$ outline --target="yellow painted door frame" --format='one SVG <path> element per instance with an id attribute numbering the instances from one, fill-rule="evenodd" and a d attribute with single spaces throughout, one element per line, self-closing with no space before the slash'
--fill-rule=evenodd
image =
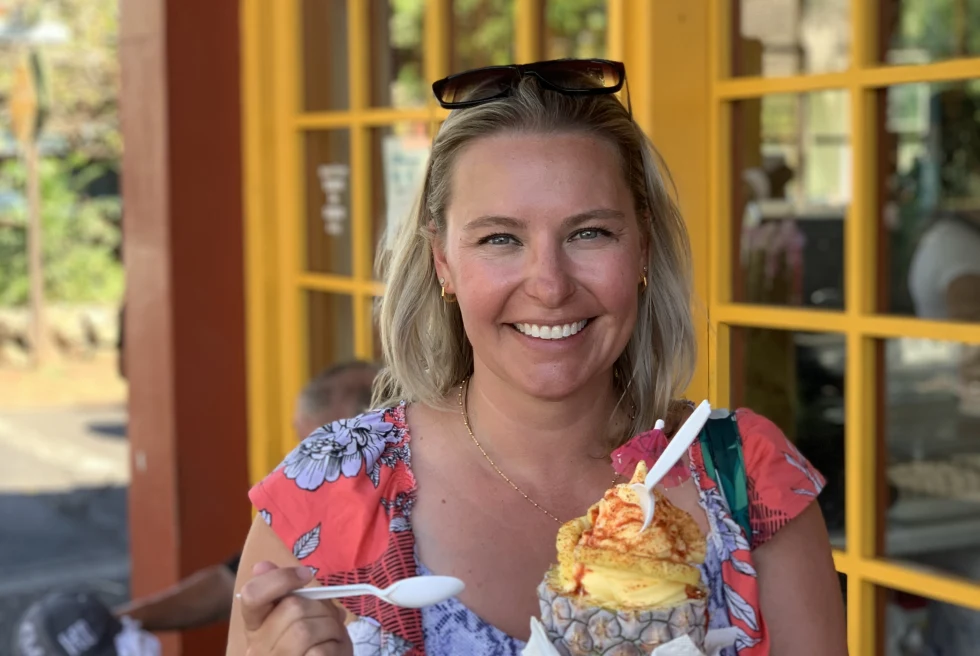
<path id="1" fill-rule="evenodd" d="M 980 57 L 913 66 L 888 66 L 875 61 L 877 22 L 871 2 L 850 0 L 851 66 L 842 72 L 786 77 L 733 77 L 729 74 L 732 18 L 728 1 L 707 1 L 708 115 L 708 184 L 707 257 L 698 268 L 707 275 L 709 330 L 708 384 L 712 401 L 725 406 L 730 402 L 730 334 L 732 327 L 843 334 L 846 340 L 845 421 L 846 549 L 834 552 L 835 565 L 847 578 L 847 618 L 849 653 L 864 655 L 881 654 L 882 617 L 881 592 L 885 587 L 980 611 L 980 583 L 929 572 L 889 560 L 882 555 L 884 529 L 879 518 L 879 487 L 887 454 L 882 452 L 876 408 L 885 381 L 877 379 L 877 350 L 882 339 L 912 338 L 980 344 L 980 325 L 931 321 L 880 314 L 876 306 L 877 228 L 878 209 L 875 204 L 876 157 L 874 95 L 879 89 L 894 85 L 980 78 Z M 845 308 L 842 312 L 745 304 L 733 302 L 733 226 L 731 153 L 733 125 L 730 116 L 732 103 L 775 94 L 796 94 L 842 88 L 849 94 L 851 122 L 853 197 L 845 223 Z M 693 45 L 679 43 L 673 61 L 698 56 Z M 696 14 L 678 7 L 667 17 Z M 670 0 L 655 0 L 658 9 L 674 3 Z"/>

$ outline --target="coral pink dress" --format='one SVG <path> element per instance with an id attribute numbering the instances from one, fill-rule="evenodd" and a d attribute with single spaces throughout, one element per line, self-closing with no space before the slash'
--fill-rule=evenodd
<path id="1" fill-rule="evenodd" d="M 303 563 L 313 567 L 321 584 L 369 583 L 383 588 L 402 578 L 429 573 L 417 559 L 410 518 L 418 486 L 411 470 L 411 435 L 406 420 L 405 404 L 323 426 L 300 444 L 275 471 L 251 490 L 250 499 L 273 530 Z M 725 650 L 726 656 L 761 656 L 769 653 L 769 637 L 759 604 L 759 587 L 751 550 L 763 544 L 814 501 L 824 485 L 824 480 L 771 421 L 745 409 L 730 413 L 715 413 L 690 451 L 690 473 L 699 488 L 700 502 L 708 517 L 707 558 L 701 567 L 702 581 L 709 590 L 710 628 L 736 627 L 738 636 L 735 646 Z M 342 600 L 345 607 L 359 619 L 349 626 L 357 656 L 446 656 L 453 653 L 486 654 L 519 654 L 523 644 L 480 619 L 456 599 L 421 610 L 395 608 L 369 596 Z"/>

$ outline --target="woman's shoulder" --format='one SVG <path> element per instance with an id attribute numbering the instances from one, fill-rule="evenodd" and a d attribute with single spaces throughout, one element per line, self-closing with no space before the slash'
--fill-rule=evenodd
<path id="1" fill-rule="evenodd" d="M 784 431 L 772 421 L 748 408 L 739 408 L 730 414 L 735 419 L 741 439 L 746 462 L 746 469 L 751 473 L 769 475 L 783 473 L 793 473 L 793 479 L 798 475 L 810 481 L 812 496 L 816 496 L 825 483 L 819 473 L 809 462 L 792 441 L 788 439 Z"/>
<path id="2" fill-rule="evenodd" d="M 773 421 L 747 408 L 739 408 L 730 414 L 736 423 L 741 441 L 749 500 L 753 548 L 761 546 L 786 524 L 799 515 L 819 496 L 827 481 Z"/>
<path id="3" fill-rule="evenodd" d="M 710 416 L 711 420 L 731 421 L 735 423 L 747 464 L 761 460 L 765 461 L 774 458 L 787 460 L 805 460 L 783 431 L 772 421 L 748 408 L 741 407 L 731 411 L 726 408 L 714 409 Z M 664 432 L 671 438 L 692 413 L 696 406 L 692 401 L 682 399 L 671 402 L 665 422 Z"/>
<path id="4" fill-rule="evenodd" d="M 302 560 L 315 555 L 315 566 L 336 570 L 362 565 L 384 548 L 392 521 L 405 519 L 400 509 L 415 488 L 410 469 L 409 436 L 403 403 L 393 407 L 373 410 L 321 426 L 294 448 L 276 469 L 254 486 L 248 494 L 252 504 L 280 539 Z M 319 553 L 321 529 L 331 536 L 330 553 Z M 344 539 L 345 533 L 352 533 L 351 540 Z"/>
<path id="5" fill-rule="evenodd" d="M 407 449 L 409 438 L 404 402 L 392 407 L 371 410 L 354 417 L 339 420 L 323 425 L 299 443 L 270 476 L 282 471 L 283 477 L 294 482 L 300 490 L 312 491 L 341 480 L 366 476 L 378 487 L 381 468 L 391 454 Z"/>

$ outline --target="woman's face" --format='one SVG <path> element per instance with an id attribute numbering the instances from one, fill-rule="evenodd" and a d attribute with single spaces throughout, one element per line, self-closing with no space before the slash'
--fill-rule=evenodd
<path id="1" fill-rule="evenodd" d="M 455 294 L 477 363 L 504 382 L 540 398 L 561 399 L 580 389 L 598 375 L 607 374 L 628 343 L 636 321 L 638 288 L 647 257 L 631 195 L 615 148 L 606 141 L 582 134 L 503 134 L 474 141 L 456 158 L 445 236 L 436 240 L 434 251 L 438 275 L 445 280 L 446 292 Z"/>

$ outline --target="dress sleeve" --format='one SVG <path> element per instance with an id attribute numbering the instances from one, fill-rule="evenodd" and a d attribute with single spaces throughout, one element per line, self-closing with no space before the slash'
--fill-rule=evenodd
<path id="1" fill-rule="evenodd" d="M 804 511 L 819 495 L 826 482 L 822 475 L 816 470 L 773 422 L 747 409 L 740 409 L 735 413 L 742 440 L 746 472 L 753 549 L 766 543 L 781 528 Z"/>
<path id="2" fill-rule="evenodd" d="M 323 506 L 327 504 L 330 491 L 325 488 L 304 490 L 285 475 L 285 464 L 280 466 L 252 488 L 249 493 L 250 500 L 266 523 L 299 560 L 306 561 L 310 559 L 317 560 L 320 540 L 323 529 L 322 518 L 318 518 L 313 511 L 314 506 Z M 304 564 L 317 567 L 310 562 Z"/>
<path id="3" fill-rule="evenodd" d="M 387 547 L 390 519 L 412 480 L 407 468 L 407 435 L 399 421 L 404 411 L 380 411 L 352 419 L 335 422 L 317 430 L 288 455 L 280 466 L 250 490 L 250 501 L 279 538 L 303 564 L 327 572 L 348 571 L 368 564 L 379 558 Z"/>

